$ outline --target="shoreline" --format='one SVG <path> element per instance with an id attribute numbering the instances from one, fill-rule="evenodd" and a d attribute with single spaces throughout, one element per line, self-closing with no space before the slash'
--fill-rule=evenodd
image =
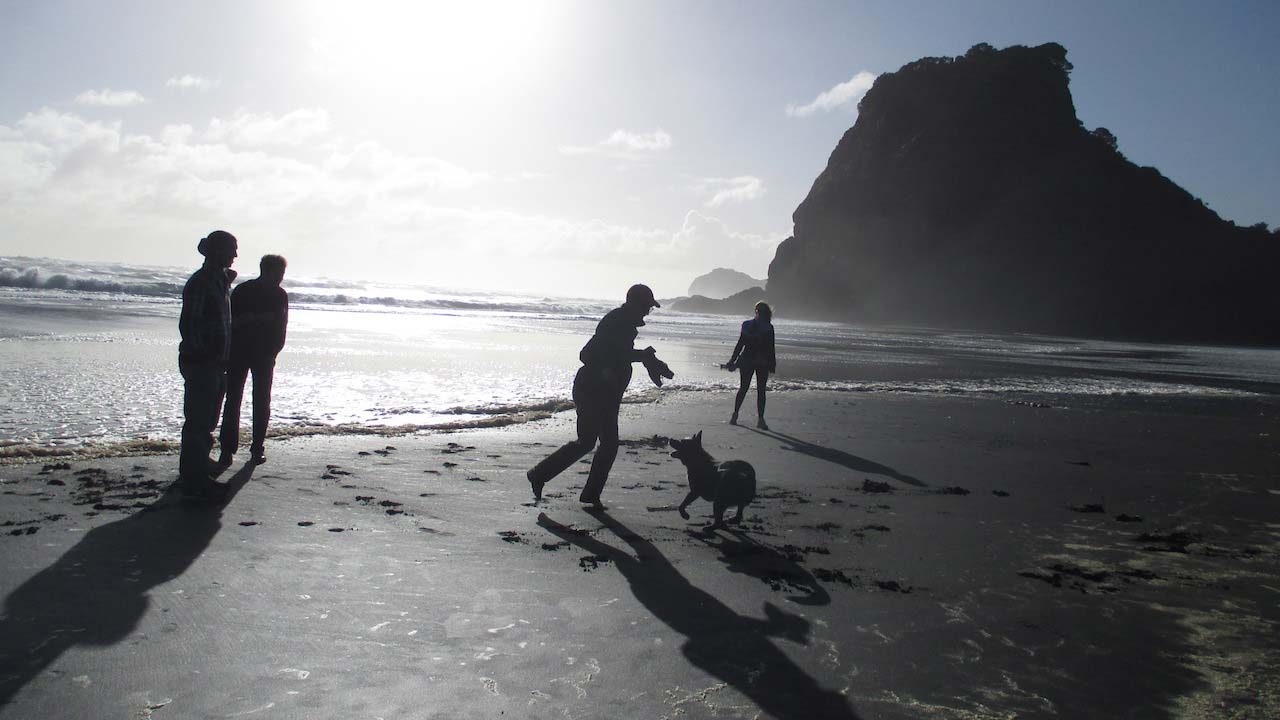
<path id="1" fill-rule="evenodd" d="M 319 436 L 268 442 L 268 464 L 228 469 L 235 494 L 224 507 L 190 507 L 173 497 L 173 455 L 5 467 L 1 508 L 0 717 L 136 715 L 155 705 L 189 718 L 262 710 L 299 716 L 558 717 L 568 715 L 811 718 L 817 701 L 835 718 L 978 718 L 1067 713 L 1084 717 L 1264 717 L 1280 708 L 1280 534 L 1276 530 L 1280 447 L 1275 416 L 1244 407 L 1049 408 L 949 397 L 782 394 L 769 398 L 771 432 L 724 424 L 733 396 L 672 393 L 657 403 L 622 408 L 623 446 L 605 494 L 606 513 L 589 514 L 575 502 L 586 466 L 574 466 L 546 487 L 545 502 L 534 507 L 523 471 L 573 435 L 573 414 L 503 428 L 394 438 Z M 676 516 L 686 477 L 662 440 L 701 431 L 714 457 L 751 461 L 761 481 L 743 527 L 706 534 L 710 503 L 695 502 L 690 522 Z"/>
<path id="2" fill-rule="evenodd" d="M 1116 409 L 1160 406 L 1205 411 L 1211 409 L 1228 415 L 1240 412 L 1239 406 L 1256 406 L 1261 413 L 1273 408 L 1280 415 L 1280 398 L 1265 393 L 1240 391 L 1221 394 L 1135 394 L 1129 393 L 1079 395 L 1027 392 L 941 392 L 921 390 L 868 390 L 853 388 L 813 388 L 786 380 L 778 381 L 782 387 L 774 389 L 771 381 L 770 398 L 820 396 L 826 394 L 847 399 L 887 397 L 913 398 L 920 401 L 959 399 L 1047 409 L 1086 407 Z M 469 419 L 435 423 L 377 424 L 346 423 L 321 424 L 273 422 L 268 431 L 268 442 L 317 436 L 384 437 L 426 436 L 506 427 L 541 422 L 573 411 L 572 399 L 538 402 L 534 408 L 491 413 L 446 412 L 441 414 L 472 415 Z M 116 457 L 154 457 L 177 453 L 180 447 L 176 428 L 171 436 L 149 437 L 61 444 L 16 441 L 0 442 L 0 467 L 29 465 L 49 461 L 84 461 Z M 717 396 L 732 398 L 733 392 L 718 388 L 686 387 L 660 389 L 647 387 L 624 398 L 624 405 L 653 405 L 679 398 Z M 754 385 L 744 405 L 744 412 L 754 412 Z M 242 446 L 248 442 L 247 427 L 242 420 Z M 718 400 L 731 406 L 731 400 Z"/>

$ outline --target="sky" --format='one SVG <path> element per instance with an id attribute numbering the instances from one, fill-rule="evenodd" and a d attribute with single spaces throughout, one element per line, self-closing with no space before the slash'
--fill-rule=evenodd
<path id="1" fill-rule="evenodd" d="M 791 215 L 857 115 L 856 104 L 876 76 L 925 56 L 955 56 L 982 41 L 998 47 L 1058 42 L 1067 47 L 1075 107 L 1086 128 L 1110 128 L 1131 161 L 1156 167 L 1230 221 L 1280 226 L 1280 2 L 1087 1 L 851 2 L 728 0 L 620 0 L 393 2 L 382 0 L 0 1 L 0 254 L 196 267 L 195 243 L 212 229 L 226 229 L 240 238 L 239 270 L 254 275 L 260 254 L 284 253 L 294 274 L 512 292 L 611 298 L 635 282 L 648 282 L 661 298 L 685 294 L 694 276 L 726 266 L 763 279 L 778 243 L 792 233 Z"/>

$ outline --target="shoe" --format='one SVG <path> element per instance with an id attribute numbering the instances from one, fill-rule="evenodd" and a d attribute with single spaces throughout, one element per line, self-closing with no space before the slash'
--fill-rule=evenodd
<path id="1" fill-rule="evenodd" d="M 262 449 L 252 450 L 251 456 L 252 462 L 256 465 L 260 465 L 266 463 L 265 451 Z"/>
<path id="2" fill-rule="evenodd" d="M 225 450 L 220 452 L 218 459 L 213 465 L 219 469 L 224 469 L 230 466 L 233 461 L 234 453 Z"/>
<path id="3" fill-rule="evenodd" d="M 738 425 L 738 416 L 735 412 L 731 417 L 728 422 L 731 425 Z"/>
<path id="4" fill-rule="evenodd" d="M 763 418 L 760 418 L 757 423 L 757 427 L 760 429 L 767 430 L 770 428 L 769 427 Z"/>
<path id="5" fill-rule="evenodd" d="M 541 500 L 543 489 L 545 485 L 545 481 L 542 482 L 535 480 L 532 469 L 526 472 L 526 477 L 531 486 L 534 497 L 535 504 Z"/>
<path id="6" fill-rule="evenodd" d="M 580 495 L 579 502 L 585 505 L 589 505 L 593 510 L 601 510 L 605 509 L 600 496 L 589 497 L 584 495 Z"/>

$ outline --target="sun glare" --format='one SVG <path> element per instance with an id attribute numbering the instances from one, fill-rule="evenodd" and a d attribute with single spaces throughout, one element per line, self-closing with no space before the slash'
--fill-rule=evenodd
<path id="1" fill-rule="evenodd" d="M 441 2 L 395 2 L 388 0 L 357 2 L 336 0 L 308 5 L 313 16 L 311 45 L 328 70 L 367 87 L 404 87 L 427 81 L 436 89 L 453 86 L 477 89 L 501 81 L 513 71 L 530 71 L 553 45 L 559 4 L 555 3 L 484 0 Z"/>

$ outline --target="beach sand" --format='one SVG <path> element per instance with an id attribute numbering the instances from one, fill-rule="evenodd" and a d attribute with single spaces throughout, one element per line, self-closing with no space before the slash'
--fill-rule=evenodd
<path id="1" fill-rule="evenodd" d="M 725 425 L 731 394 L 669 393 L 658 403 L 623 406 L 623 446 L 604 496 L 608 511 L 590 514 L 576 502 L 587 465 L 575 466 L 547 486 L 545 501 L 534 507 L 524 471 L 572 436 L 573 413 L 518 426 L 426 436 L 294 438 L 269 442 L 267 465 L 234 465 L 223 476 L 236 490 L 224 507 L 183 504 L 173 491 L 176 455 L 0 466 L 0 594 L 0 718 L 739 718 L 1280 717 L 1280 424 L 1273 402 L 1147 400 L 1055 407 L 959 397 L 792 392 L 770 396 L 770 431 Z M 662 440 L 698 432 L 716 459 L 745 459 L 758 470 L 759 494 L 740 529 L 704 533 L 711 505 L 697 501 L 687 522 L 674 511 L 684 494 L 686 474 Z"/>

